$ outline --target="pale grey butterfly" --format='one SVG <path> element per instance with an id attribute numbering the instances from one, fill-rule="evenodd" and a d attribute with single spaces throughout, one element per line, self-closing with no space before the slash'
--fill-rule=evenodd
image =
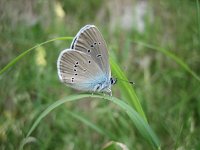
<path id="1" fill-rule="evenodd" d="M 107 47 L 102 35 L 96 26 L 92 25 L 87 25 L 80 29 L 80 30 L 77 34 L 73 40 L 71 45 L 69 49 L 63 50 L 60 54 L 57 61 L 57 66 L 59 79 L 65 84 L 75 89 L 83 91 L 96 92 L 100 92 L 107 93 L 112 95 L 111 86 L 116 83 L 116 79 L 111 77 L 111 72 L 109 63 L 109 59 Z"/>

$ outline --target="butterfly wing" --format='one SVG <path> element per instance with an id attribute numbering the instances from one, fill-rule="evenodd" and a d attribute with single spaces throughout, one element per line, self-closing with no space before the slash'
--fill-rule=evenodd
<path id="1" fill-rule="evenodd" d="M 73 41 L 70 48 L 75 50 L 83 52 L 91 56 L 98 65 L 103 72 L 105 72 L 108 78 L 109 80 L 111 76 L 109 61 L 108 54 L 108 52 L 105 40 L 104 41 L 103 37 L 98 29 L 98 28 L 93 25 L 86 25 L 79 31 L 73 40 Z"/>
<path id="2" fill-rule="evenodd" d="M 99 66 L 96 63 L 91 56 L 79 51 L 77 51 L 70 49 L 65 49 L 67 50 L 63 50 L 60 54 L 57 63 L 58 75 L 61 81 L 63 82 L 67 85 L 71 87 L 79 90 L 88 91 L 95 91 L 95 87 L 100 81 L 100 83 L 105 80 L 106 82 L 106 77 L 105 73 L 103 73 Z"/>

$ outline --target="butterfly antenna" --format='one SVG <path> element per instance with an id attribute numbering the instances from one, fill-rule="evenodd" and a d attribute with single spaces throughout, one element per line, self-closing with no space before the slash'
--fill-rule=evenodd
<path id="1" fill-rule="evenodd" d="M 121 81 L 126 82 L 133 85 L 136 84 L 132 81 L 130 81 L 122 79 L 117 78 L 118 81 Z"/>

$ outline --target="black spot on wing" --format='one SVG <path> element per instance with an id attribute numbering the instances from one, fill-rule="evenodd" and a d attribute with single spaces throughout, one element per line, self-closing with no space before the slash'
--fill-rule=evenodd
<path id="1" fill-rule="evenodd" d="M 99 55 L 96 55 L 96 57 L 101 57 L 101 54 L 97 54 Z"/>

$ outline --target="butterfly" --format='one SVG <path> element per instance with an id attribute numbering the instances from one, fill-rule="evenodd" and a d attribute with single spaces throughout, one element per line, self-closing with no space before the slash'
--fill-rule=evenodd
<path id="1" fill-rule="evenodd" d="M 86 25 L 80 29 L 80 30 L 74 38 L 69 49 L 62 50 L 60 54 L 57 61 L 57 67 L 59 79 L 66 85 L 72 88 L 83 91 L 88 91 L 93 93 L 96 92 L 102 92 L 108 94 L 112 96 L 111 85 L 115 84 L 117 80 L 111 76 L 111 72 L 109 62 L 108 50 L 106 44 L 105 40 L 104 40 L 102 35 L 96 26 L 92 25 Z"/>

